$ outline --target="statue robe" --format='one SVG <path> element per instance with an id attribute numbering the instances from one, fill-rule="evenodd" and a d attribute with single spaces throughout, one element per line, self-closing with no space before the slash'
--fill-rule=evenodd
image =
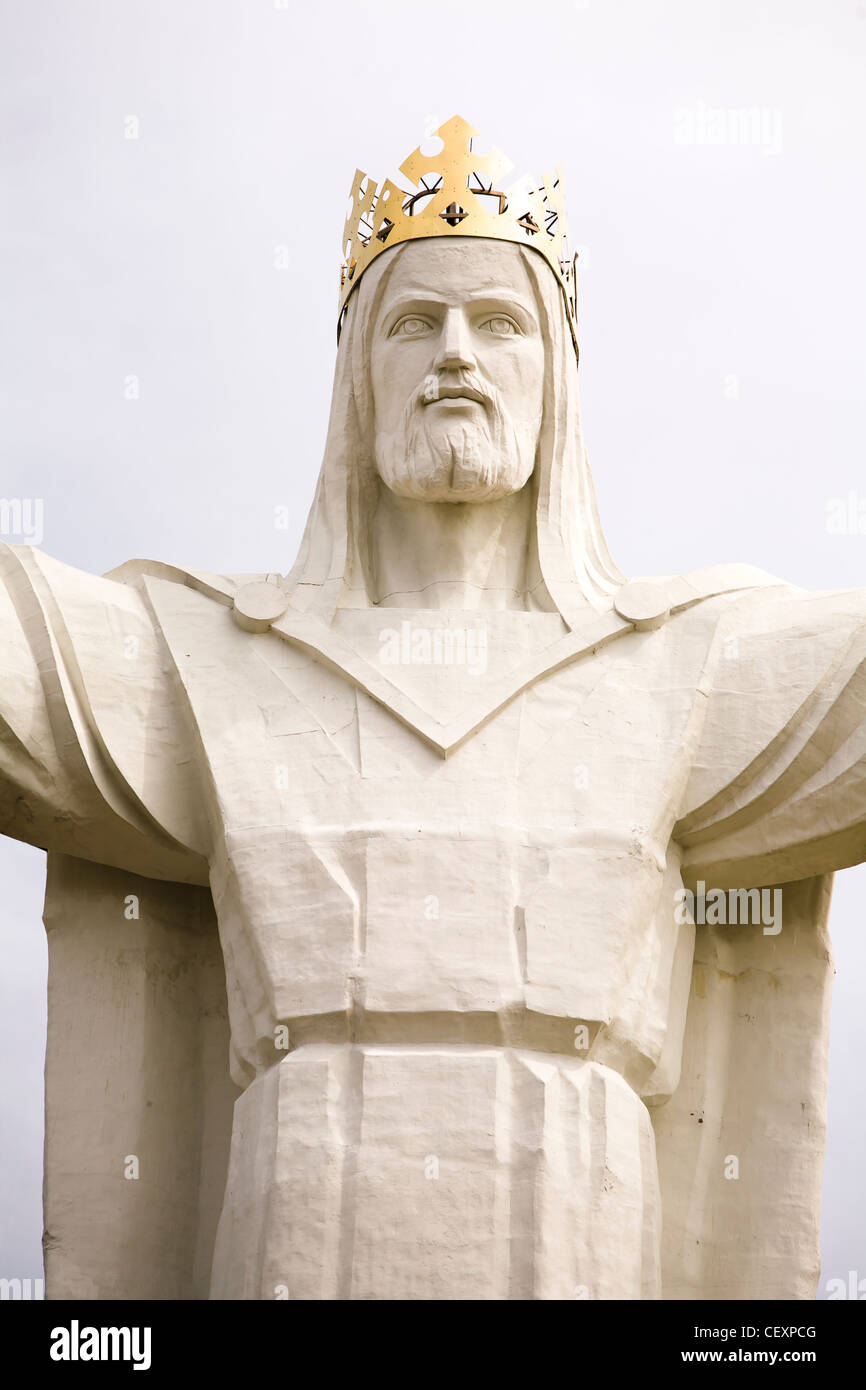
<path id="1" fill-rule="evenodd" d="M 425 759 L 430 746 L 323 660 L 328 716 L 295 669 L 293 697 L 271 700 L 271 674 L 291 645 L 275 632 L 253 637 L 236 629 L 225 603 L 236 582 L 135 565 L 113 579 L 93 579 L 25 548 L 6 547 L 3 556 L 2 830 L 50 850 L 45 917 L 50 950 L 45 1202 L 48 1297 L 196 1298 L 212 1295 L 211 1262 L 226 1181 L 233 1108 L 259 1067 L 256 1034 L 229 1036 L 223 966 L 209 884 L 208 859 L 221 792 L 215 749 L 200 746 L 207 719 L 219 721 L 222 756 L 245 756 L 246 668 L 270 666 L 257 712 L 283 747 L 310 736 L 317 779 L 340 779 L 350 758 L 368 758 L 371 775 L 394 757 L 390 725 Z M 753 927 L 691 927 L 673 922 L 642 951 L 630 951 L 616 1005 L 593 1037 L 588 1058 L 626 1075 L 652 1116 L 661 1198 L 661 1283 L 589 1291 L 589 1297 L 813 1298 L 818 1272 L 818 1232 L 831 959 L 826 927 L 831 872 L 866 857 L 863 773 L 863 592 L 811 596 L 777 586 L 706 597 L 653 632 L 627 632 L 568 666 L 584 699 L 565 714 L 602 725 L 620 689 L 658 690 L 687 713 L 688 777 L 668 790 L 677 815 L 667 854 L 686 883 L 742 888 L 783 885 L 785 923 L 776 937 Z M 598 891 L 584 855 L 584 875 L 559 884 L 552 907 L 526 901 L 524 986 L 549 991 L 534 1012 L 555 1020 L 555 981 L 532 976 L 544 929 L 570 930 L 563 904 L 591 917 L 576 895 Z M 527 758 L 553 678 L 541 676 L 504 704 L 496 719 L 512 719 Z M 535 1054 L 524 1026 L 518 1059 L 536 1091 L 572 1039 L 544 1034 Z M 519 1276 L 484 1297 L 584 1297 L 587 1286 Z M 548 1102 L 537 1143 L 542 1171 L 561 1169 L 564 1120 Z M 677 691 L 676 673 L 685 657 L 661 660 L 665 642 L 675 651 L 701 648 L 693 687 Z M 340 1202 L 358 1188 L 358 1172 L 344 1165 L 336 1179 L 336 1217 L 328 1239 L 341 1237 Z M 193 694 L 194 674 L 211 664 L 209 712 Z M 470 860 L 465 869 L 495 892 L 497 866 Z M 622 730 L 624 757 L 634 762 L 647 731 Z M 547 1222 L 562 1219 L 543 1206 L 526 1217 L 544 1243 Z M 254 802 L 231 811 L 237 825 L 255 822 Z M 614 1095 L 604 1113 L 615 1166 Z M 627 1217 L 630 1203 L 655 1208 L 637 1192 L 616 1210 Z M 494 737 L 492 719 L 463 745 Z M 173 613 L 200 618 L 171 632 Z M 246 1161 L 243 1126 L 235 1126 L 241 1162 Z M 291 1279 L 271 1296 L 297 1296 Z M 323 1099 L 315 1083 L 299 1104 Z M 355 1296 L 351 1283 L 323 1296 Z M 356 713 L 346 726 L 339 700 Z M 568 1031 L 578 1013 L 562 1007 Z M 587 742 L 588 787 L 595 775 Z M 347 1250 L 334 1260 L 346 1273 Z"/>
<path id="2" fill-rule="evenodd" d="M 99 580 L 20 547 L 0 551 L 0 830 L 48 849 L 49 1016 L 45 1194 L 48 1297 L 808 1298 L 815 1295 L 830 975 L 826 922 L 830 873 L 864 858 L 863 592 L 811 596 L 736 567 L 657 583 L 663 601 L 646 622 L 619 613 L 624 581 L 604 544 L 581 430 L 575 356 L 559 286 L 539 255 L 523 249 L 545 345 L 544 401 L 532 486 L 535 524 L 526 546 L 527 610 L 468 615 L 375 609 L 371 517 L 377 494 L 370 387 L 371 340 L 383 288 L 402 246 L 372 263 L 349 301 L 340 341 L 325 460 L 297 564 L 281 586 L 288 608 L 268 632 L 241 631 L 230 611 L 242 579 L 133 563 Z M 491 669 L 383 667 L 371 657 L 378 629 L 484 622 Z M 783 889 L 783 928 L 693 926 L 674 915 L 677 885 Z"/>

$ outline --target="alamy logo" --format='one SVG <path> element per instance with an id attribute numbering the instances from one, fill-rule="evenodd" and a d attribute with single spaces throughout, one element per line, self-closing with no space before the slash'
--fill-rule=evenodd
<path id="1" fill-rule="evenodd" d="M 5 1278 L 0 1278 L 0 1301 L 44 1301 L 44 1280 L 40 1278 Z"/>
<path id="2" fill-rule="evenodd" d="M 42 498 L 0 498 L 0 536 L 19 539 L 40 547 L 44 538 L 43 520 L 44 503 Z"/>
<path id="3" fill-rule="evenodd" d="M 56 1326 L 51 1333 L 50 1358 L 56 1361 L 132 1361 L 134 1370 L 149 1370 L 151 1365 L 151 1327 L 80 1327 L 78 1319 L 73 1319 L 69 1327 Z"/>
<path id="4" fill-rule="evenodd" d="M 714 926 L 737 925 L 763 925 L 763 935 L 777 935 L 782 929 L 782 889 L 712 889 L 707 893 L 705 881 L 698 879 L 696 892 L 686 888 L 678 888 L 675 893 L 675 920 L 678 925 L 689 923 Z"/>
<path id="5" fill-rule="evenodd" d="M 465 628 L 461 627 L 430 628 L 403 621 L 399 628 L 386 628 L 379 633 L 380 649 L 379 659 L 382 665 L 410 665 L 465 666 L 471 675 L 485 674 L 487 667 L 487 629 L 482 626 Z"/>
<path id="6" fill-rule="evenodd" d="M 825 509 L 826 513 L 825 524 L 827 533 L 838 535 L 866 535 L 866 498 L 860 496 L 856 490 L 850 490 L 845 498 L 832 498 L 827 501 Z"/>
<path id="7" fill-rule="evenodd" d="M 866 1278 L 860 1278 L 857 1270 L 849 1270 L 847 1280 L 840 1278 L 832 1278 L 827 1280 L 825 1285 L 828 1301 L 848 1300 L 866 1301 Z"/>
<path id="8" fill-rule="evenodd" d="M 674 140 L 678 145 L 739 146 L 753 146 L 761 149 L 764 155 L 780 155 L 782 148 L 782 114 L 778 109 L 761 107 L 735 108 L 722 108 L 708 107 L 701 101 L 690 107 L 677 108 L 674 113 Z"/>

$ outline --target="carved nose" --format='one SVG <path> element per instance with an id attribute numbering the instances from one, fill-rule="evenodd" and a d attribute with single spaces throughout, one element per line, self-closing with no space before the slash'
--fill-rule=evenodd
<path id="1" fill-rule="evenodd" d="M 471 341 L 471 331 L 461 310 L 451 308 L 446 314 L 437 356 L 434 365 L 435 370 L 460 369 L 471 370 L 475 368 L 476 361 Z"/>

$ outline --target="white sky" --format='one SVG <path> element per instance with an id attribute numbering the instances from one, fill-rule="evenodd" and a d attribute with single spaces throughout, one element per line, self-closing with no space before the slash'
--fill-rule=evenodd
<path id="1" fill-rule="evenodd" d="M 866 4 L 848 0 L 575 0 L 456 0 L 274 5 L 271 0 L 24 0 L 0 4 L 0 123 L 7 206 L 2 228 L 4 328 L 0 373 L 3 496 L 44 498 L 44 550 L 95 573 L 138 555 L 219 571 L 287 571 L 293 559 L 320 463 L 330 396 L 340 235 L 354 167 L 389 175 L 433 123 L 461 113 L 511 156 L 517 173 L 563 164 L 573 240 L 583 248 L 580 291 L 582 405 L 602 516 L 615 559 L 629 575 L 675 573 L 716 561 L 748 561 L 810 589 L 866 585 L 866 535 L 827 533 L 830 499 L 866 496 L 864 415 Z M 40 921 L 44 855 L 0 841 L 0 1276 L 39 1274 L 45 947 Z M 863 1087 L 866 868 L 839 875 L 831 920 L 839 970 L 834 1004 L 822 1280 L 866 1269 L 866 1126 Z M 757 142 L 683 143 L 707 121 L 748 107 L 758 111 Z M 290 506 L 290 533 L 274 529 L 274 507 Z M 124 399 L 124 378 L 139 376 L 140 400 Z M 273 267 L 278 246 L 289 247 L 290 270 Z M 126 117 L 138 117 L 139 139 L 124 139 Z"/>

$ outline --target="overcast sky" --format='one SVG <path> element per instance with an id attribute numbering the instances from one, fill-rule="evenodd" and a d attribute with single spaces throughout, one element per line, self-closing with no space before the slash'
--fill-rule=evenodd
<path id="1" fill-rule="evenodd" d="M 355 166 L 383 178 L 440 122 L 459 111 L 512 158 L 516 174 L 563 164 L 573 241 L 582 248 L 579 300 L 583 416 L 604 524 L 615 560 L 629 575 L 672 574 L 717 561 L 748 561 L 809 589 L 866 586 L 866 534 L 827 530 L 833 500 L 866 504 L 866 423 L 864 419 L 866 4 L 848 0 L 560 0 L 468 0 L 302 3 L 296 0 L 24 0 L 1 4 L 3 342 L 0 363 L 1 496 L 44 500 L 43 549 L 94 573 L 141 555 L 220 572 L 289 570 L 321 462 L 333 370 L 340 234 Z M 45 1017 L 44 854 L 0 840 L 0 1277 L 40 1274 L 41 1115 Z M 866 1273 L 864 1009 L 866 868 L 838 875 L 831 921 L 838 967 L 833 1019 L 822 1279 Z M 290 532 L 274 528 L 275 507 L 289 507 Z"/>

